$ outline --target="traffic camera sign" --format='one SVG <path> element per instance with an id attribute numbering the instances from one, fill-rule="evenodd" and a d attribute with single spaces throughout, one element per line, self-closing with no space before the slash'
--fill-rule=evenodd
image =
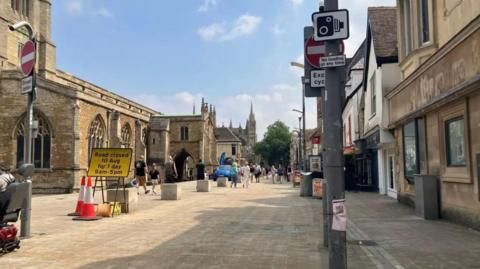
<path id="1" fill-rule="evenodd" d="M 24 76 L 28 76 L 32 73 L 35 63 L 36 54 L 35 43 L 30 40 L 23 45 L 23 46 L 21 50 L 21 68 L 24 75 Z"/>
<path id="2" fill-rule="evenodd" d="M 340 10 L 325 12 L 318 12 L 313 14 L 312 17 L 314 29 L 314 40 L 317 41 L 336 40 L 347 39 L 349 36 L 349 29 L 348 10 L 344 9 Z"/>

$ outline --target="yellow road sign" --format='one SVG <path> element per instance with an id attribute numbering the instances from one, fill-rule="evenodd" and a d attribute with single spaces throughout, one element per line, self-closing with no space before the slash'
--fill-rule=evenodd
<path id="1" fill-rule="evenodd" d="M 116 148 L 94 148 L 92 151 L 88 172 L 88 176 L 93 177 L 127 177 L 129 173 L 132 156 L 132 149 Z"/>

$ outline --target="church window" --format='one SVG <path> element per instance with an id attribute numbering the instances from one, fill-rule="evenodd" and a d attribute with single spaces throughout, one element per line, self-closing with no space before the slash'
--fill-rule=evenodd
<path id="1" fill-rule="evenodd" d="M 91 122 L 89 129 L 88 140 L 88 155 L 90 159 L 91 153 L 93 148 L 100 148 L 104 147 L 105 139 L 106 135 L 104 122 L 100 115 L 97 115 L 95 119 Z"/>
<path id="2" fill-rule="evenodd" d="M 25 16 L 29 16 L 30 10 L 30 0 L 11 0 L 11 8 L 18 12 L 18 13 L 23 15 Z"/>
<path id="3" fill-rule="evenodd" d="M 130 148 L 131 142 L 131 129 L 129 124 L 127 123 L 125 124 L 124 124 L 121 130 L 121 140 L 122 145 L 120 145 L 124 148 Z"/>
<path id="4" fill-rule="evenodd" d="M 232 156 L 234 156 L 238 153 L 235 151 L 237 151 L 236 144 L 232 144 L 231 147 Z"/>
<path id="5" fill-rule="evenodd" d="M 33 117 L 38 123 L 38 133 L 36 137 L 32 138 L 32 149 L 33 163 L 36 168 L 50 168 L 51 138 L 51 132 L 49 127 L 45 119 L 36 113 L 34 113 Z M 17 166 L 21 164 L 26 162 L 26 137 L 28 129 L 29 128 L 25 128 L 26 118 L 24 117 L 19 123 L 16 129 L 17 151 Z"/>
<path id="6" fill-rule="evenodd" d="M 188 127 L 181 127 L 180 132 L 180 139 L 183 141 L 188 141 L 189 139 L 189 132 Z"/>

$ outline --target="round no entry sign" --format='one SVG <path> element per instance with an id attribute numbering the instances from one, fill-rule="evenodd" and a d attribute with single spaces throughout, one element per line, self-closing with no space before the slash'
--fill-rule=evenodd
<path id="1" fill-rule="evenodd" d="M 29 40 L 23 46 L 21 52 L 21 68 L 24 75 L 24 76 L 28 76 L 32 73 L 35 63 L 36 54 L 35 50 L 35 46 L 33 42 Z"/>
<path id="2" fill-rule="evenodd" d="M 304 54 L 306 59 L 309 64 L 315 68 L 320 68 L 320 58 L 324 57 L 326 56 L 325 51 L 326 53 L 326 46 L 324 41 L 315 41 L 312 35 L 305 43 L 305 49 Z M 340 44 L 340 54 L 344 54 L 344 45 L 342 41 Z"/>

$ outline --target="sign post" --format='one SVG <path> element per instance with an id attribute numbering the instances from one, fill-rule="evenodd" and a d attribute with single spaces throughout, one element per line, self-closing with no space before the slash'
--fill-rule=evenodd
<path id="1" fill-rule="evenodd" d="M 89 166 L 87 176 L 91 177 L 95 177 L 95 181 L 93 191 L 94 196 L 98 180 L 100 183 L 102 198 L 102 203 L 105 203 L 104 190 L 104 186 L 103 182 L 105 182 L 108 188 L 108 182 L 112 181 L 116 183 L 116 188 L 115 192 L 114 205 L 118 202 L 118 192 L 119 186 L 123 186 L 123 202 L 125 206 L 126 212 L 129 212 L 125 186 L 125 179 L 129 174 L 133 151 L 131 148 L 94 148 L 91 153 Z"/>
<path id="2" fill-rule="evenodd" d="M 324 119 L 324 157 L 325 171 L 324 176 L 327 180 L 328 232 L 329 262 L 329 268 L 347 268 L 346 241 L 346 233 L 344 223 L 344 219 L 346 222 L 346 211 L 344 203 L 345 196 L 344 189 L 344 168 L 342 120 L 342 111 L 344 95 L 344 68 L 334 62 L 329 67 L 326 63 L 330 62 L 327 58 L 325 65 L 325 90 L 324 97 L 322 101 L 325 108 Z M 312 14 L 314 29 L 314 40 L 319 41 L 325 41 L 326 45 L 326 49 L 325 53 L 327 57 L 341 55 L 339 48 L 342 39 L 346 39 L 349 37 L 348 10 L 338 10 L 338 0 L 325 0 L 325 6 L 320 8 L 320 12 Z"/>

